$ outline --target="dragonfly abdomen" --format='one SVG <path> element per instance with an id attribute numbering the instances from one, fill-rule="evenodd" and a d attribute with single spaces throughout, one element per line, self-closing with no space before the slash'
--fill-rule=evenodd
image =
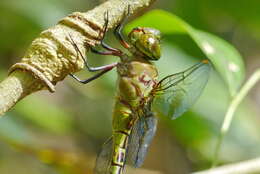
<path id="1" fill-rule="evenodd" d="M 114 132 L 114 141 L 112 157 L 111 166 L 110 170 L 111 174 L 121 174 L 123 170 L 125 163 L 126 151 L 126 147 L 129 136 L 129 134 L 128 134 L 123 131 L 116 131 L 118 132 Z"/>
<path id="2" fill-rule="evenodd" d="M 133 118 L 132 111 L 129 105 L 119 99 L 116 103 L 114 112 L 113 117 L 113 148 L 111 164 L 110 169 L 110 173 L 113 174 L 121 174 L 123 170 L 125 164 L 126 152 L 129 136 L 131 132 Z"/>

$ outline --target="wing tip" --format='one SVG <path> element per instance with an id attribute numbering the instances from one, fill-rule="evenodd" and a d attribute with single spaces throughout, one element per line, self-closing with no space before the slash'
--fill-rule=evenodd
<path id="1" fill-rule="evenodd" d="M 200 62 L 204 64 L 209 64 L 209 60 L 207 59 L 205 59 Z"/>

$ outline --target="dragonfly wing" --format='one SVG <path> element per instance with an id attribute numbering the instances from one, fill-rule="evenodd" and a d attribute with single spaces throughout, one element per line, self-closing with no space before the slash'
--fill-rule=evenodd
<path id="1" fill-rule="evenodd" d="M 147 116 L 137 119 L 132 129 L 128 144 L 126 162 L 127 164 L 132 166 L 136 168 L 140 167 L 143 163 L 148 150 L 148 148 L 155 134 L 157 125 L 157 119 L 152 113 Z"/>
<path id="2" fill-rule="evenodd" d="M 96 160 L 96 165 L 94 171 L 95 174 L 109 174 L 109 172 L 111 161 L 113 141 L 112 137 L 110 138 L 109 138 L 103 146 L 101 151 L 98 156 Z"/>
<path id="3" fill-rule="evenodd" d="M 208 61 L 205 60 L 201 62 L 185 70 L 185 71 L 170 75 L 162 79 L 158 84 L 153 91 L 155 95 L 152 106 L 153 110 L 163 115 L 168 116 L 172 119 L 174 119 L 180 116 L 190 108 L 196 101 L 201 94 L 208 80 L 209 75 L 210 71 L 210 65 Z"/>

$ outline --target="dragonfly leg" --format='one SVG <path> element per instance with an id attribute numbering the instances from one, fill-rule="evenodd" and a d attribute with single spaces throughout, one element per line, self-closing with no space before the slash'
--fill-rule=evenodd
<path id="1" fill-rule="evenodd" d="M 83 84 L 86 84 L 98 78 L 109 71 L 113 69 L 117 64 L 118 63 L 115 63 L 108 65 L 102 67 L 105 67 L 102 71 L 87 79 L 83 80 L 79 79 L 76 75 L 73 74 L 69 74 L 70 76 L 79 82 Z"/>
<path id="2" fill-rule="evenodd" d="M 108 18 L 108 10 L 105 14 L 104 19 L 105 21 L 103 29 L 99 34 L 99 37 L 101 37 L 101 39 L 100 43 L 103 48 L 109 51 L 99 51 L 93 48 L 91 48 L 91 51 L 94 53 L 102 55 L 107 55 L 122 56 L 122 54 L 123 54 L 121 50 L 114 48 L 105 43 L 104 39 L 105 37 L 105 35 L 107 31 L 109 19 Z"/>
<path id="3" fill-rule="evenodd" d="M 119 58 L 122 54 L 122 52 L 120 51 L 116 52 L 118 51 L 100 51 L 95 49 L 91 47 L 90 49 L 92 50 L 90 51 L 96 54 L 104 55 L 108 55 L 119 56 Z"/>
<path id="4" fill-rule="evenodd" d="M 128 9 L 124 16 L 122 21 L 118 24 L 114 31 L 114 34 L 121 44 L 121 45 L 127 49 L 129 49 L 131 47 L 129 43 L 127 43 L 127 41 L 123 38 L 122 31 L 123 28 L 126 22 L 128 17 L 129 17 L 130 11 L 130 6 L 128 6 Z"/>
<path id="5" fill-rule="evenodd" d="M 98 67 L 91 67 L 88 63 L 87 59 L 85 58 L 84 57 L 82 53 L 79 48 L 75 42 L 72 38 L 71 35 L 69 35 L 70 39 L 71 40 L 69 40 L 75 49 L 77 53 L 77 58 L 79 53 L 80 58 L 83 60 L 85 67 L 89 70 L 87 71 L 93 72 L 107 69 L 107 68 L 109 69 L 112 65 L 113 67 L 116 66 L 117 63 L 113 63 L 111 64 Z M 109 53 L 108 55 L 110 55 Z"/>

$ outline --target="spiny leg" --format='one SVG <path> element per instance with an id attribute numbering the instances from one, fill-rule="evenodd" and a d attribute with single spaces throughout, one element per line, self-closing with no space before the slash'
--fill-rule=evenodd
<path id="1" fill-rule="evenodd" d="M 110 64 L 110 66 L 108 66 L 100 72 L 89 78 L 84 80 L 79 79 L 78 77 L 73 74 L 69 74 L 70 76 L 79 82 L 83 84 L 86 84 L 98 78 L 109 71 L 113 69 L 117 64 L 118 63 L 112 63 L 114 64 Z"/>
<path id="2" fill-rule="evenodd" d="M 109 19 L 108 18 L 108 10 L 105 14 L 104 19 L 105 21 L 104 26 L 102 30 L 101 32 L 100 30 L 99 37 L 101 37 L 101 41 L 100 42 L 101 46 L 105 49 L 109 51 L 100 51 L 95 49 L 91 47 L 91 51 L 94 53 L 102 55 L 110 55 L 119 56 L 119 58 L 122 54 L 122 51 L 118 49 L 114 48 L 110 46 L 104 42 L 105 35 L 107 31 Z M 103 31 L 103 35 L 102 33 Z M 102 34 L 102 38 L 101 36 Z"/>
<path id="3" fill-rule="evenodd" d="M 105 21 L 103 32 L 104 31 L 101 41 L 101 43 L 102 47 L 110 51 L 115 52 L 121 52 L 119 49 L 113 48 L 104 42 L 104 38 L 108 28 L 108 24 L 109 20 L 108 15 L 108 10 L 105 14 L 104 18 L 106 19 L 104 19 Z"/>
<path id="4" fill-rule="evenodd" d="M 69 35 L 70 40 L 69 40 L 74 47 L 77 53 L 77 57 L 79 54 L 80 56 L 84 62 L 85 65 L 90 72 L 98 71 L 102 71 L 93 76 L 85 80 L 80 80 L 77 76 L 70 73 L 69 75 L 79 82 L 85 84 L 86 84 L 98 78 L 107 72 L 111 70 L 116 66 L 117 66 L 118 63 L 114 63 L 98 67 L 90 67 L 86 59 L 85 59 L 77 45 L 72 38 L 70 34 Z"/>
<path id="5" fill-rule="evenodd" d="M 131 47 L 129 43 L 127 43 L 125 39 L 123 37 L 122 33 L 121 33 L 124 26 L 126 22 L 128 17 L 129 17 L 130 11 L 130 5 L 128 5 L 128 9 L 126 13 L 124 15 L 123 19 L 117 26 L 114 31 L 114 33 L 117 39 L 118 39 L 122 46 L 126 48 L 127 49 L 129 49 Z"/>
<path id="6" fill-rule="evenodd" d="M 101 41 L 101 46 L 109 51 L 99 51 L 93 48 L 91 48 L 91 51 L 94 53 L 102 55 L 109 55 L 120 56 L 122 55 L 122 51 L 118 49 L 114 48 L 113 48 L 104 42 L 105 33 L 106 33 L 108 25 L 108 10 L 105 14 L 105 21 L 102 38 Z M 116 37 L 124 48 L 129 49 L 131 46 L 127 43 L 123 37 L 122 33 L 121 32 L 128 17 L 130 13 L 130 6 L 128 6 L 128 9 L 126 13 L 123 18 L 122 22 L 119 23 L 114 31 L 114 33 Z M 101 31 L 100 34 L 101 36 Z"/>
<path id="7" fill-rule="evenodd" d="M 88 71 L 93 72 L 97 71 L 104 70 L 107 68 L 109 68 L 109 67 L 114 65 L 115 63 L 110 64 L 98 67 L 93 67 L 89 66 L 88 62 L 84 57 L 82 53 L 79 48 L 75 42 L 72 38 L 70 34 L 69 35 L 71 44 L 72 44 L 75 49 L 77 53 L 78 54 L 79 54 L 81 59 L 83 60 L 84 64 L 88 70 Z"/>

